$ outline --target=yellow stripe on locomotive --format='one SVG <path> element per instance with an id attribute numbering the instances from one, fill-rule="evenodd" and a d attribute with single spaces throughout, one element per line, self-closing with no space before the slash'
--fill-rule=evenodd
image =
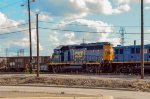
<path id="1" fill-rule="evenodd" d="M 114 56 L 114 53 L 113 46 L 110 44 L 106 45 L 104 45 L 103 48 L 104 52 L 103 59 L 105 61 L 112 61 Z"/>

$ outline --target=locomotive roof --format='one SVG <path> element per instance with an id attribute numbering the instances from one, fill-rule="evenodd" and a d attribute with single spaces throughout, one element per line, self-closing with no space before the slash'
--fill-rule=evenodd
<path id="1" fill-rule="evenodd" d="M 59 49 L 57 50 L 61 49 L 65 49 L 63 48 L 67 49 L 76 47 L 79 48 L 77 47 L 81 48 L 82 47 L 83 48 L 87 46 L 92 46 L 99 45 L 112 44 L 108 42 L 97 42 L 95 43 L 84 43 L 71 45 L 61 45 L 55 48 L 56 50 Z"/>
<path id="2" fill-rule="evenodd" d="M 134 45 L 122 46 L 118 45 L 120 46 L 116 46 L 113 48 L 119 48 L 132 47 L 140 47 L 142 45 Z M 146 46 L 144 47 L 149 46 L 150 48 L 150 44 L 143 45 Z"/>

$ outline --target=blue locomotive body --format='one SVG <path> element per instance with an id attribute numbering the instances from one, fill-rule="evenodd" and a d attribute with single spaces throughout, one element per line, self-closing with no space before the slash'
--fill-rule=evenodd
<path id="1" fill-rule="evenodd" d="M 132 45 L 130 46 L 120 46 L 114 47 L 114 60 L 112 61 L 117 62 L 137 62 L 141 60 L 141 53 L 140 55 L 141 51 L 141 46 L 139 45 Z M 145 53 L 144 57 L 145 55 L 144 59 L 145 61 L 149 61 L 150 59 L 150 45 L 145 45 L 144 48 L 144 55 Z"/>
<path id="2" fill-rule="evenodd" d="M 76 45 L 70 45 L 60 46 L 54 49 L 54 52 L 52 56 L 52 62 L 79 62 L 77 63 L 82 62 L 102 62 L 106 59 L 104 59 L 105 54 L 105 50 L 106 50 L 104 46 L 109 46 L 113 47 L 112 46 L 110 43 L 106 42 L 103 42 L 99 43 L 92 43 Z M 111 49 L 107 49 L 108 52 Z M 111 54 L 110 52 L 109 54 Z"/>

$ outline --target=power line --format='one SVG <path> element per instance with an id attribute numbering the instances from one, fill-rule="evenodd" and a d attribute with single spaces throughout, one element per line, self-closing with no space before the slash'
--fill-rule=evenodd
<path id="1" fill-rule="evenodd" d="M 4 40 L 0 42 L 5 42 L 9 41 L 18 42 L 18 41 L 22 42 L 27 42 L 28 44 L 28 41 L 24 41 L 22 39 L 14 38 L 15 39 L 10 38 L 6 39 L 4 37 Z M 1 45 L 2 45 L 2 44 L 1 43 Z M 1 46 L 1 48 L 2 48 L 2 47 Z M 21 40 L 22 40 L 22 41 L 21 41 Z"/>
<path id="2" fill-rule="evenodd" d="M 21 26 L 28 25 L 29 24 L 26 20 L 24 23 L 16 25 L 17 26 L 14 26 L 2 27 L 0 29 L 4 29 L 13 28 Z M 36 22 L 32 22 L 30 23 L 34 23 Z"/>
<path id="3" fill-rule="evenodd" d="M 53 28 L 39 27 L 39 29 L 49 30 L 56 31 L 70 32 L 74 32 L 85 33 L 100 34 L 101 33 L 112 33 L 119 34 L 121 34 L 113 31 L 111 32 L 103 31 L 105 32 L 101 31 L 100 32 L 94 31 L 89 31 L 79 30 L 75 30 L 63 29 Z M 12 32 L 8 32 L 1 34 L 0 35 L 5 35 L 8 34 L 6 35 L 10 34 L 14 34 L 19 32 L 28 31 L 28 29 L 23 29 L 25 30 L 14 31 Z M 130 32 L 126 33 L 123 34 L 127 34 L 141 34 L 137 32 L 138 33 L 134 32 Z M 9 27 L 5 27 L 5 29 L 7 28 L 11 28 Z M 150 34 L 150 33 L 144 33 L 146 34 Z M 36 28 L 31 28 L 34 29 Z"/>
<path id="4" fill-rule="evenodd" d="M 60 23 L 56 22 L 44 21 L 40 21 L 38 22 L 48 23 L 53 24 L 51 23 L 60 24 L 70 25 L 81 26 L 94 26 L 92 25 L 85 25 L 81 24 L 69 23 L 70 24 L 66 23 Z M 113 26 L 100 26 L 98 25 L 93 27 L 120 27 L 118 28 L 123 27 L 131 27 L 131 28 L 135 27 L 139 28 L 141 26 L 131 26 L 127 25 L 123 26 L 119 25 L 115 26 L 111 25 Z M 146 27 L 150 27 L 150 26 L 143 26 Z"/>
<path id="5" fill-rule="evenodd" d="M 15 27 L 27 25 L 29 23 L 22 23 L 24 24 L 20 24 L 15 26 L 4 27 L 0 28 L 0 29 L 4 29 L 15 28 Z"/>
<path id="6" fill-rule="evenodd" d="M 92 33 L 113 33 L 111 32 L 102 32 L 90 31 L 81 31 L 77 30 L 79 31 L 75 30 L 64 29 L 52 28 L 40 27 L 38 28 L 43 29 L 49 30 L 58 31 L 71 32 L 79 32 Z"/>
<path id="7" fill-rule="evenodd" d="M 38 28 L 43 29 L 57 31 L 70 32 L 74 32 L 87 33 L 99 34 L 100 33 L 114 33 L 119 34 L 121 34 L 113 31 L 111 32 L 103 31 L 105 32 L 101 31 L 100 32 L 94 31 L 89 31 L 79 30 L 81 31 L 77 30 L 73 30 L 65 29 L 51 28 L 44 27 L 40 27 Z M 139 33 L 133 32 L 130 32 L 126 33 L 123 34 L 141 34 Z M 146 34 L 150 34 L 150 33 L 144 33 Z"/>
<path id="8" fill-rule="evenodd" d="M 24 30 L 15 31 L 11 32 L 8 32 L 1 34 L 0 35 L 6 35 L 19 33 L 23 33 L 24 31 L 28 31 L 28 29 L 24 29 Z M 31 28 L 34 29 L 36 28 Z"/>

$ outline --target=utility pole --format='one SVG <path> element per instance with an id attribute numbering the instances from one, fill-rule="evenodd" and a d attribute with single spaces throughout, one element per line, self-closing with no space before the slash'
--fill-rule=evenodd
<path id="1" fill-rule="evenodd" d="M 30 51 L 30 73 L 32 73 L 32 39 L 31 35 L 32 37 L 31 32 L 31 21 L 30 8 L 30 0 L 28 0 L 28 11 L 29 21 L 28 19 L 29 23 L 29 37 Z M 31 0 L 34 2 L 35 2 L 35 0 Z"/>
<path id="2" fill-rule="evenodd" d="M 31 37 L 32 39 L 31 34 L 31 23 L 30 10 L 30 0 L 28 0 L 28 13 L 29 21 L 28 19 L 29 23 L 29 37 L 30 51 L 30 73 L 32 73 L 32 41 Z"/>
<path id="3" fill-rule="evenodd" d="M 38 14 L 36 14 L 36 26 L 37 38 L 37 77 L 39 77 L 39 65 L 40 67 L 39 58 L 39 36 L 38 23 Z"/>
<path id="4" fill-rule="evenodd" d="M 20 51 L 18 49 L 17 54 L 17 68 L 19 68 L 19 58 L 20 54 L 19 56 Z"/>
<path id="5" fill-rule="evenodd" d="M 8 49 L 6 47 L 6 66 L 8 66 L 8 57 L 7 59 L 8 55 Z"/>
<path id="6" fill-rule="evenodd" d="M 29 46 L 30 52 L 29 50 L 30 54 L 29 67 L 30 73 L 32 73 L 32 39 L 31 35 L 32 37 L 31 32 L 31 20 L 30 7 L 30 0 L 28 0 L 28 16 L 29 30 Z M 35 0 L 32 0 L 32 2 L 35 2 Z M 24 4 L 20 5 L 23 6 L 24 6 Z"/>
<path id="7" fill-rule="evenodd" d="M 19 52 L 20 52 L 20 56 L 24 56 L 24 49 L 20 49 Z"/>
<path id="8" fill-rule="evenodd" d="M 125 38 L 124 40 L 125 28 L 123 27 L 121 27 L 119 31 L 121 35 L 121 42 L 120 42 L 123 47 L 124 45 L 125 41 L 124 43 Z"/>
<path id="9" fill-rule="evenodd" d="M 144 13 L 143 4 L 143 0 L 141 0 L 141 79 L 144 79 Z"/>
<path id="10" fill-rule="evenodd" d="M 83 45 L 85 42 L 85 38 L 83 38 Z"/>

